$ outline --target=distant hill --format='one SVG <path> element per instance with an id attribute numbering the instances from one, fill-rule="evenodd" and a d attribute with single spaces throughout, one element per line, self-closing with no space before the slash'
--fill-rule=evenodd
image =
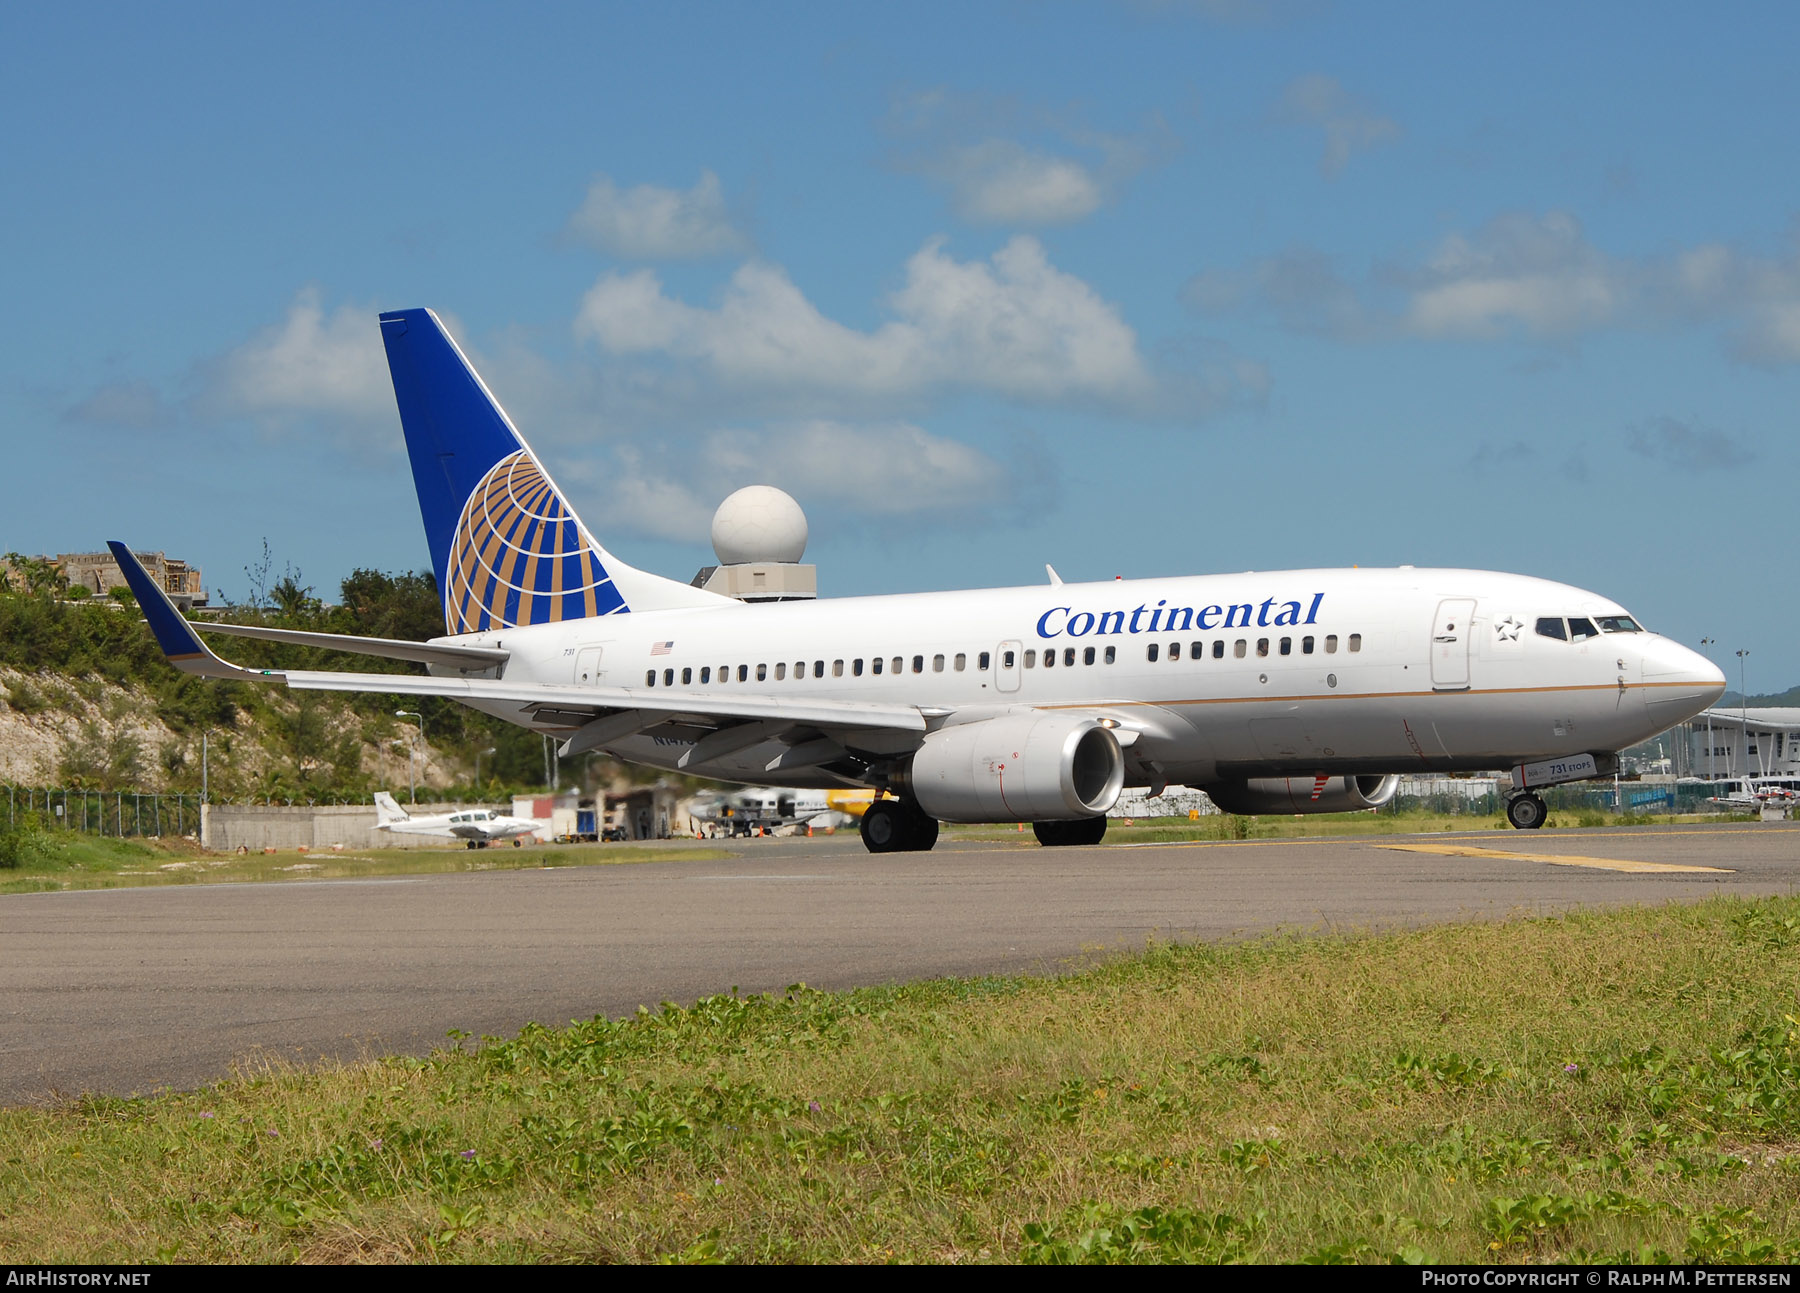
<path id="1" fill-rule="evenodd" d="M 1748 708 L 1800 708 L 1800 685 L 1780 693 L 1760 695 L 1751 695 L 1746 702 L 1741 702 L 1738 692 L 1727 691 L 1715 708 L 1729 708 L 1742 706 Z"/>

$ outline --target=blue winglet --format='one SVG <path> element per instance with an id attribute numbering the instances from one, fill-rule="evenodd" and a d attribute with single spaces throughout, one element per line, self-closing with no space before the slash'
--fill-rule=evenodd
<path id="1" fill-rule="evenodd" d="M 129 548 L 118 541 L 107 542 L 160 648 L 171 663 L 182 672 L 215 677 L 272 676 L 271 672 L 246 670 L 221 659 L 210 650 Z"/>

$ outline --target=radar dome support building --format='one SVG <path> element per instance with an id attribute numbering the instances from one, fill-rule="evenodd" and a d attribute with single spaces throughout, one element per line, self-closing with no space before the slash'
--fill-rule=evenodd
<path id="1" fill-rule="evenodd" d="M 691 582 L 696 586 L 747 602 L 806 600 L 817 597 L 816 566 L 801 563 L 809 533 L 806 517 L 796 501 L 782 490 L 767 485 L 751 485 L 738 490 L 721 502 L 711 526 L 712 543 L 720 564 L 702 568 Z"/>

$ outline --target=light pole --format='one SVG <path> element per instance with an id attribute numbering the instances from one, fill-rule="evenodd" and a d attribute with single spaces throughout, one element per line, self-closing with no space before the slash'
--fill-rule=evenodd
<path id="1" fill-rule="evenodd" d="M 493 756 L 497 751 L 497 747 L 489 747 L 485 749 L 477 751 L 475 758 L 475 781 L 476 789 L 479 796 L 481 783 L 480 770 L 480 761 L 483 756 Z"/>
<path id="2" fill-rule="evenodd" d="M 1745 681 L 1745 659 L 1750 653 L 1748 649 L 1740 649 L 1735 651 L 1740 663 L 1740 722 L 1745 751 L 1744 774 L 1747 778 L 1750 774 L 1749 745 L 1749 735 L 1747 725 L 1747 687 Z"/>
<path id="3" fill-rule="evenodd" d="M 418 727 L 418 745 L 422 746 L 424 739 L 422 714 L 417 712 L 400 710 L 395 712 L 395 716 L 404 718 L 409 717 L 416 719 Z M 412 751 L 409 751 L 409 800 L 416 805 L 416 784 L 415 761 L 412 756 Z"/>
<path id="4" fill-rule="evenodd" d="M 1714 763 L 1714 753 L 1715 741 L 1712 722 L 1709 709 L 1707 716 L 1708 781 L 1716 778 Z M 1701 640 L 1700 645 L 1703 651 L 1710 646 L 1716 644 L 1716 639 L 1706 637 Z"/>

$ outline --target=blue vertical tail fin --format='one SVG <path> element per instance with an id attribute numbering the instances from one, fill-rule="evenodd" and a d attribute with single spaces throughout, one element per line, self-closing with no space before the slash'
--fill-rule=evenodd
<path id="1" fill-rule="evenodd" d="M 455 634 L 678 606 L 715 605 L 723 598 L 625 566 L 597 543 L 432 310 L 414 309 L 380 314 L 382 334 L 449 633 Z"/>

